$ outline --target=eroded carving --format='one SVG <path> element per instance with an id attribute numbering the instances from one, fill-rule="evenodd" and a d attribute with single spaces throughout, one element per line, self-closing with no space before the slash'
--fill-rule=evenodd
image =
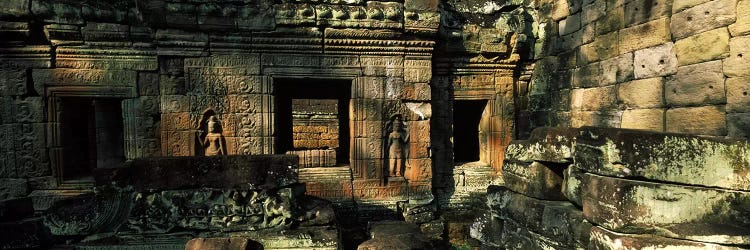
<path id="1" fill-rule="evenodd" d="M 387 137 L 388 144 L 388 157 L 387 155 L 389 171 L 388 175 L 392 177 L 398 177 L 403 176 L 404 171 L 408 154 L 408 148 L 409 134 L 406 130 L 400 114 L 396 114 L 391 119 L 391 125 L 390 132 Z"/>

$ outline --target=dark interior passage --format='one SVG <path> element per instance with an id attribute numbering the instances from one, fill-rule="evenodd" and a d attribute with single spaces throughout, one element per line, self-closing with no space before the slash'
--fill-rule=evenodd
<path id="1" fill-rule="evenodd" d="M 479 125 L 482 115 L 487 103 L 487 100 L 454 100 L 453 117 L 453 140 L 454 162 L 458 163 L 479 161 Z"/>
<path id="2" fill-rule="evenodd" d="M 64 181 L 86 181 L 90 179 L 94 168 L 100 167 L 115 166 L 125 161 L 123 142 L 123 123 L 121 107 L 121 100 L 117 99 L 85 98 L 63 98 L 60 109 L 60 127 L 63 150 L 63 161 L 62 176 Z"/>
<path id="3" fill-rule="evenodd" d="M 339 164 L 349 164 L 349 104 L 351 96 L 351 82 L 347 80 L 313 79 L 279 79 L 274 82 L 275 86 L 277 106 L 276 122 L 278 138 L 276 152 L 281 153 L 298 149 L 331 148 L 330 143 L 337 140 L 336 159 Z M 332 126 L 323 124 L 310 124 L 309 128 L 312 130 L 326 127 L 335 129 L 335 138 L 325 137 L 324 141 L 319 138 L 306 137 L 295 124 L 300 125 L 300 117 L 295 118 L 293 113 L 320 113 L 321 117 L 331 113 L 333 122 L 337 123 Z M 308 140 L 317 143 L 313 145 L 301 141 Z M 316 121 L 325 123 L 325 119 L 319 119 Z"/>

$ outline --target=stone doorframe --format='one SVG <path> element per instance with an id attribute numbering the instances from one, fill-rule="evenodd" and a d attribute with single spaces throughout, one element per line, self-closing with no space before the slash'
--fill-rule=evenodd
<path id="1" fill-rule="evenodd" d="M 61 99 L 75 97 L 106 98 L 111 98 L 128 99 L 137 97 L 137 92 L 135 87 L 125 86 L 120 87 L 108 86 L 55 86 L 46 88 L 46 95 L 48 99 L 48 150 L 51 162 L 51 167 L 59 189 L 83 189 L 92 187 L 93 183 L 70 183 L 64 182 L 62 174 L 64 165 L 63 160 L 63 151 L 62 134 L 58 112 L 61 105 Z M 129 137 L 134 132 L 134 128 L 127 128 L 136 125 L 133 123 L 128 123 L 123 115 L 123 133 L 124 139 Z M 124 147 L 125 153 L 135 150 L 135 145 L 129 145 L 126 139 Z"/>

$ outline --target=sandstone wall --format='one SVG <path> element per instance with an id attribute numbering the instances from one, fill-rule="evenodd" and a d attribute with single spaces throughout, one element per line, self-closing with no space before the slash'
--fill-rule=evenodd
<path id="1" fill-rule="evenodd" d="M 513 249 L 745 249 L 750 243 L 750 224 L 747 207 L 750 196 L 748 181 L 748 142 L 741 140 L 711 139 L 691 135 L 659 133 L 631 130 L 585 127 L 580 129 L 540 128 L 533 131 L 529 140 L 514 141 L 509 145 L 503 170 L 504 186 L 491 186 L 487 192 L 487 212 L 476 218 L 471 231 L 472 236 L 486 246 Z"/>
<path id="2" fill-rule="evenodd" d="M 532 126 L 546 125 L 579 127 L 585 125 L 744 138 L 748 137 L 748 73 L 748 60 L 746 56 L 750 31 L 749 2 L 734 0 L 693 1 L 673 0 L 626 0 L 618 1 L 562 0 L 558 1 L 539 1 L 535 3 L 538 14 L 537 42 L 535 48 L 536 63 L 530 88 L 528 113 Z"/>

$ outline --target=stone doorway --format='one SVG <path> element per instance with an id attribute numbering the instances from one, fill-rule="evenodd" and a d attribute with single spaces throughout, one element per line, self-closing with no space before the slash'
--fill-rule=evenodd
<path id="1" fill-rule="evenodd" d="M 125 161 L 123 138 L 123 120 L 121 104 L 121 99 L 110 98 L 68 97 L 61 100 L 57 110 L 60 121 L 60 134 L 62 145 L 62 166 L 59 173 L 63 182 L 73 183 L 92 182 L 93 169 L 105 167 L 114 167 Z"/>
<path id="2" fill-rule="evenodd" d="M 486 151 L 487 139 L 487 131 L 486 126 L 482 126 L 484 121 L 488 120 L 487 104 L 488 100 L 455 100 L 453 108 L 453 140 L 454 162 L 459 165 L 463 163 L 474 162 L 484 160 Z"/>
<path id="3" fill-rule="evenodd" d="M 300 155 L 300 167 L 326 167 L 350 165 L 350 119 L 349 114 L 351 94 L 351 82 L 347 80 L 317 79 L 277 79 L 275 83 L 278 112 L 276 116 L 278 139 L 276 152 Z"/>

